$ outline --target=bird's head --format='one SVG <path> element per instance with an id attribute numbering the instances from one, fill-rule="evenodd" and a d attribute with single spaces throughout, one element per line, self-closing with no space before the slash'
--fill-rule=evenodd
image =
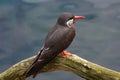
<path id="1" fill-rule="evenodd" d="M 77 20 L 85 18 L 84 16 L 75 16 L 71 13 L 65 12 L 66 13 L 62 13 L 59 17 L 57 23 L 60 25 L 66 26 L 67 24 L 68 28 L 71 24 L 74 24 L 75 20 Z"/>

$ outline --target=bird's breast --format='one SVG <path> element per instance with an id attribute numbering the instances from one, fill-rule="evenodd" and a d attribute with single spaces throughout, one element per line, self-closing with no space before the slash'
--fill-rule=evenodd
<path id="1" fill-rule="evenodd" d="M 68 49 L 68 47 L 71 43 L 73 40 L 75 36 L 75 29 L 73 28 L 67 28 L 61 31 L 64 31 L 64 36 L 60 42 L 59 41 L 58 46 L 61 50 L 65 50 L 67 47 Z"/>

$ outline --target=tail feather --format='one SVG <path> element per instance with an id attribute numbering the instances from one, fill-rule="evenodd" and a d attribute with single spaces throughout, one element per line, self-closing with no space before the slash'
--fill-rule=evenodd
<path id="1" fill-rule="evenodd" d="M 33 78 L 35 78 L 35 77 L 41 68 L 42 69 L 45 65 L 46 64 L 50 61 L 41 61 L 39 60 L 31 66 L 25 73 L 25 76 L 28 77 L 32 75 L 33 75 Z"/>
<path id="2" fill-rule="evenodd" d="M 41 50 L 37 56 L 36 57 L 32 64 L 28 69 L 23 75 L 26 77 L 28 77 L 32 75 L 34 75 L 33 78 L 34 78 L 41 66 L 41 69 L 43 65 L 42 64 L 38 65 L 39 61 L 40 61 L 39 58 L 40 57 L 43 50 L 41 48 Z"/>
<path id="3" fill-rule="evenodd" d="M 39 71 L 41 69 L 53 59 L 54 58 L 44 59 L 40 59 L 40 53 L 36 58 L 32 65 L 31 65 L 27 71 L 23 74 L 25 77 L 29 77 L 29 76 L 33 75 L 33 78 L 35 78 L 35 77 Z"/>
<path id="4" fill-rule="evenodd" d="M 40 52 L 36 57 L 33 63 L 29 68 L 23 75 L 26 77 L 28 77 L 32 75 L 33 75 L 33 78 L 36 76 L 40 69 L 41 69 L 52 60 L 58 55 L 56 54 L 52 55 L 54 54 L 48 54 L 43 52 L 45 51 L 41 50 Z M 42 53 L 42 54 L 41 55 L 41 53 Z M 44 53 L 44 54 L 43 55 L 43 53 Z"/>

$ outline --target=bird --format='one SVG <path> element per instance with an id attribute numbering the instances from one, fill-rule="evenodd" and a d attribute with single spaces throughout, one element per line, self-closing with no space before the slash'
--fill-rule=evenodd
<path id="1" fill-rule="evenodd" d="M 53 28 L 49 31 L 45 39 L 45 41 L 41 49 L 33 62 L 26 72 L 24 74 L 25 77 L 28 77 L 32 75 L 33 77 L 34 78 L 35 78 L 39 71 L 46 65 L 51 61 L 58 55 L 61 53 L 66 56 L 70 54 L 66 51 L 65 51 L 71 43 L 72 42 L 74 38 L 76 33 L 74 32 L 76 32 L 75 29 L 75 21 L 81 19 L 85 18 L 85 16 L 74 16 L 73 13 L 68 12 L 64 12 L 59 15 L 61 16 L 59 16 L 57 21 Z"/>

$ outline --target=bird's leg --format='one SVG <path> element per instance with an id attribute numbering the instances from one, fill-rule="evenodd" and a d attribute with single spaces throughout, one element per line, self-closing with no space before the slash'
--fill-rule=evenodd
<path id="1" fill-rule="evenodd" d="M 62 55 L 69 56 L 71 55 L 71 53 L 65 50 L 61 52 Z"/>

